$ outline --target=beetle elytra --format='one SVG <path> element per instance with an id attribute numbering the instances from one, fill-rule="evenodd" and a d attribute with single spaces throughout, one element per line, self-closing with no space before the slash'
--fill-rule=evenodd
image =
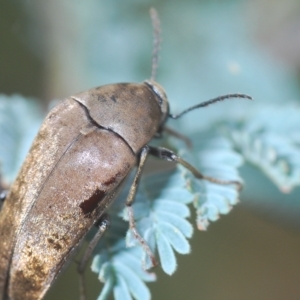
<path id="1" fill-rule="evenodd" d="M 168 100 L 163 88 L 155 80 L 159 43 L 159 21 L 155 10 L 151 10 L 155 39 L 151 79 L 140 83 L 123 83 L 101 86 L 72 96 L 64 100 L 51 110 L 45 119 L 20 171 L 4 202 L 0 215 L 0 300 L 27 300 L 42 299 L 73 251 L 93 225 L 97 223 L 112 202 L 121 184 L 131 170 L 137 165 L 137 171 L 126 202 L 130 218 L 130 227 L 155 265 L 155 260 L 149 248 L 134 226 L 134 219 L 132 205 L 144 163 L 149 154 L 170 161 L 174 161 L 183 165 L 191 171 L 197 178 L 204 179 L 222 184 L 240 184 L 234 181 L 222 181 L 204 176 L 197 170 L 170 150 L 148 146 L 148 142 L 156 136 L 162 134 L 165 129 L 165 123 L 169 117 L 176 119 L 183 114 L 193 109 L 206 106 L 215 102 L 234 97 L 251 99 L 248 95 L 234 94 L 222 96 L 189 108 L 178 115 L 170 115 Z M 101 234 L 107 228 L 106 223 L 102 223 Z"/>

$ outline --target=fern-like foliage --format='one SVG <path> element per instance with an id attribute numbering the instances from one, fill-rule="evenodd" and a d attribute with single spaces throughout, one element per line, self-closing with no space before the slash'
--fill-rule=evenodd
<path id="1" fill-rule="evenodd" d="M 280 105 L 254 105 L 252 109 L 247 113 L 247 118 L 240 121 L 233 122 L 229 125 L 225 125 L 228 134 L 237 150 L 242 154 L 247 161 L 259 168 L 277 185 L 282 192 L 289 192 L 296 186 L 300 185 L 300 137 L 299 133 L 300 123 L 300 109 L 298 105 L 290 103 L 285 105 L 284 108 Z"/>
<path id="2" fill-rule="evenodd" d="M 193 196 L 186 189 L 186 184 L 184 179 L 178 171 L 173 174 L 163 174 L 147 177 L 142 183 L 134 205 L 135 217 L 137 223 L 137 227 L 139 231 L 146 240 L 154 253 L 157 249 L 162 267 L 166 273 L 171 275 L 176 270 L 176 261 L 174 251 L 182 254 L 186 254 L 190 252 L 190 247 L 187 241 L 192 235 L 193 230 L 191 224 L 185 219 L 190 216 L 190 211 L 187 205 L 193 201 Z M 136 245 L 136 239 L 131 235 L 131 231 L 128 231 L 127 238 L 127 245 Z M 150 266 L 146 256 L 144 258 L 145 267 Z M 126 211 L 125 209 L 125 220 L 126 218 Z"/>
<path id="3" fill-rule="evenodd" d="M 242 156 L 235 151 L 230 141 L 216 131 L 209 130 L 203 133 L 194 133 L 191 137 L 193 144 L 193 149 L 181 150 L 182 156 L 189 161 L 206 176 L 212 177 L 220 180 L 240 182 L 242 186 L 242 180 L 239 175 L 237 169 L 243 162 Z M 200 180 L 196 178 L 187 170 L 181 167 L 186 180 L 190 183 L 190 189 L 195 197 L 194 205 L 197 215 L 197 226 L 199 230 L 206 230 L 210 221 L 215 221 L 219 218 L 220 214 L 226 214 L 231 210 L 232 206 L 238 203 L 238 186 L 235 184 L 222 185 L 204 180 Z"/>
<path id="4" fill-rule="evenodd" d="M 18 95 L 8 96 L 4 95 L 0 95 L 0 140 L 1 138 L 0 147 L 0 167 L 4 180 L 9 183 L 14 179 L 26 155 L 34 137 L 35 136 L 42 121 L 43 116 L 35 101 L 30 100 Z"/>
<path id="5" fill-rule="evenodd" d="M 132 299 L 131 295 L 136 299 L 144 299 L 146 300 L 151 298 L 149 289 L 144 283 L 157 280 L 155 274 L 145 271 L 142 267 L 140 258 L 141 254 L 141 249 L 137 247 L 127 249 L 124 236 L 129 225 L 125 222 L 114 212 L 110 213 L 111 226 L 109 231 L 101 241 L 97 247 L 98 251 L 93 260 L 92 265 L 92 271 L 98 274 L 99 280 L 105 283 L 98 298 L 102 300 L 107 299 L 112 292 L 115 299 Z"/>
<path id="6" fill-rule="evenodd" d="M 134 205 L 134 212 L 137 228 L 139 232 L 145 239 L 151 248 L 154 254 L 157 250 L 163 270 L 168 274 L 172 274 L 176 268 L 176 264 L 175 251 L 182 254 L 186 254 L 190 252 L 190 246 L 187 240 L 193 234 L 193 226 L 185 219 L 190 216 L 190 211 L 187 205 L 192 202 L 193 196 L 185 187 L 186 183 L 179 170 L 171 173 L 162 173 L 146 177 L 141 183 Z M 151 281 L 155 279 L 154 273 L 146 273 L 145 269 L 151 266 L 149 259 L 135 239 L 128 230 L 128 222 L 121 221 L 120 216 L 127 221 L 127 213 L 124 209 L 124 202 L 127 196 L 132 178 L 130 178 L 110 210 L 112 227 L 102 240 L 98 247 L 99 251 L 93 261 L 92 270 L 98 273 L 101 281 L 106 282 L 99 298 L 100 299 L 106 299 L 111 291 L 116 299 L 132 299 L 131 296 L 135 299 L 150 299 L 150 293 L 141 281 Z M 140 286 L 137 291 L 137 282 L 140 282 Z M 126 244 L 124 239 L 127 230 Z M 121 238 L 121 240 L 115 238 L 117 237 Z"/>
<path id="7" fill-rule="evenodd" d="M 222 186 L 194 178 L 187 169 L 180 167 L 170 173 L 161 173 L 145 177 L 142 181 L 133 207 L 137 229 L 147 242 L 153 253 L 157 253 L 162 268 L 166 273 L 171 275 L 177 268 L 175 252 L 187 255 L 190 251 L 190 246 L 187 239 L 191 237 L 193 230 L 192 225 L 185 219 L 190 216 L 189 204 L 193 201 L 197 212 L 197 224 L 199 229 L 206 229 L 210 221 L 215 221 L 220 214 L 229 212 L 233 204 L 237 203 L 238 194 L 235 185 Z M 105 284 L 99 299 L 107 299 L 109 292 L 113 292 L 116 300 L 123 299 L 123 295 L 127 295 L 125 299 L 131 299 L 129 295 L 135 299 L 150 299 L 143 293 L 137 294 L 131 285 L 136 285 L 135 277 L 142 274 L 139 281 L 145 280 L 141 267 L 145 269 L 151 267 L 149 259 L 128 229 L 126 243 L 111 242 L 111 234 L 114 240 L 115 234 L 113 228 L 103 239 L 99 252 L 94 258 L 92 270 L 98 273 L 100 278 Z M 242 161 L 241 157 L 233 150 L 229 141 L 219 135 L 210 132 L 198 135 L 192 156 L 191 149 L 184 156 L 198 157 L 195 164 L 207 175 L 214 176 L 224 180 L 239 180 L 236 168 Z M 132 178 L 123 190 L 109 213 L 118 216 L 120 208 L 123 212 L 123 218 L 128 221 L 126 212 L 123 208 Z M 128 255 L 128 262 L 124 254 L 129 255 L 131 251 L 143 259 L 138 268 L 136 263 L 131 263 L 132 257 Z M 115 262 L 122 256 L 122 264 Z M 122 223 L 127 229 L 129 223 Z M 145 292 L 144 286 L 141 282 L 141 288 Z M 126 278 L 123 273 L 126 269 Z M 111 255 L 106 255 L 108 250 Z M 107 247 L 102 245 L 112 245 Z"/>

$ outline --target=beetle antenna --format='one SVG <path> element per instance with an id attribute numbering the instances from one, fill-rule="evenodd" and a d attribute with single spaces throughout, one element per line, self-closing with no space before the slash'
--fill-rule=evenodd
<path id="1" fill-rule="evenodd" d="M 253 98 L 248 95 L 244 94 L 240 94 L 236 93 L 237 94 L 229 94 L 220 96 L 201 103 L 186 109 L 180 113 L 176 115 L 174 114 L 169 114 L 169 117 L 173 119 L 176 119 L 180 117 L 186 113 L 195 109 L 203 107 L 208 106 L 211 104 L 228 99 L 235 98 L 241 98 L 253 100 Z"/>
<path id="2" fill-rule="evenodd" d="M 151 76 L 151 80 L 154 81 L 156 76 L 156 72 L 158 67 L 158 62 L 159 54 L 161 39 L 161 33 L 160 22 L 158 14 L 156 10 L 157 9 L 151 8 L 150 11 L 150 15 L 152 23 L 154 38 L 154 43 L 152 57 L 152 65 Z"/>

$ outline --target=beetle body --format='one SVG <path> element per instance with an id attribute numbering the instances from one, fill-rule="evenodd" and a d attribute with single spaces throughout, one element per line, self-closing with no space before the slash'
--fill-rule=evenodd
<path id="1" fill-rule="evenodd" d="M 119 186 L 138 161 L 140 151 L 153 137 L 165 121 L 168 110 L 167 99 L 161 87 L 153 81 L 137 84 L 118 84 L 108 85 L 86 91 L 65 99 L 48 114 L 6 199 L 0 214 L 0 300 L 26 300 L 41 299 L 45 294 L 74 249 L 111 203 Z"/>

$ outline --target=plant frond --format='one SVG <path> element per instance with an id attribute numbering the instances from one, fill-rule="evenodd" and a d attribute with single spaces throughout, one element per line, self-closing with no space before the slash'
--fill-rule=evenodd
<path id="1" fill-rule="evenodd" d="M 296 186 L 300 185 L 300 137 L 299 135 L 300 121 L 299 117 L 300 111 L 299 107 L 293 104 L 288 104 L 283 107 L 281 105 L 265 106 L 263 105 L 255 106 L 249 116 L 245 120 L 237 122 L 231 122 L 230 126 L 225 127 L 228 135 L 236 148 L 244 157 L 247 161 L 262 170 L 278 187 L 283 192 L 290 192 Z"/>
<path id="2" fill-rule="evenodd" d="M 43 119 L 43 115 L 40 110 L 36 102 L 19 95 L 8 96 L 0 94 L 0 136 L 1 140 L 0 147 L 0 158 L 1 170 L 4 179 L 7 183 L 11 183 L 15 177 L 27 153 Z"/>
<path id="3" fill-rule="evenodd" d="M 242 164 L 243 158 L 233 148 L 229 140 L 215 131 L 208 131 L 204 133 L 196 133 L 190 137 L 193 142 L 193 149 L 189 149 L 181 150 L 181 156 L 194 165 L 203 175 L 215 178 L 221 180 L 242 182 L 237 169 Z M 190 187 L 189 190 L 194 196 L 194 205 L 196 209 L 197 217 L 197 226 L 199 230 L 206 230 L 211 221 L 215 221 L 219 218 L 220 214 L 227 214 L 238 201 L 239 193 L 235 184 L 222 185 L 204 180 L 200 180 L 194 177 L 189 171 L 180 166 L 186 181 L 186 185 Z"/>

